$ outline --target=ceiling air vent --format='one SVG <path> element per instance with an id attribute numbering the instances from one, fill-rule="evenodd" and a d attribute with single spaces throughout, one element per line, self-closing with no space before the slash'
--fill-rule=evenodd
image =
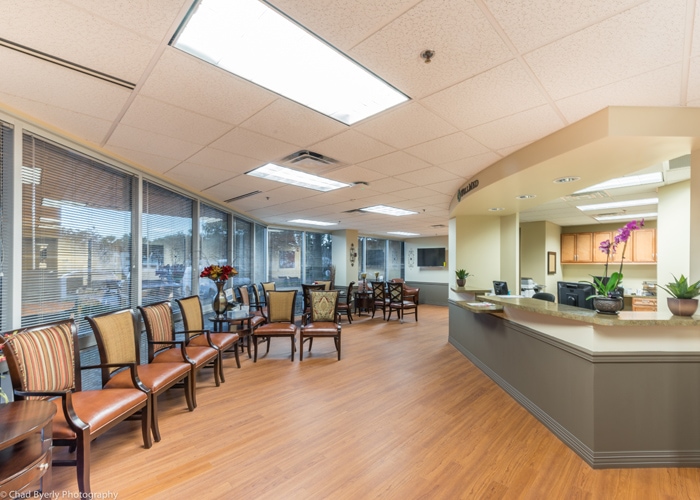
<path id="1" fill-rule="evenodd" d="M 257 190 L 225 200 L 224 203 L 229 203 L 243 199 L 261 193 L 261 190 Z"/>
<path id="2" fill-rule="evenodd" d="M 434 224 L 436 225 L 432 225 L 429 227 L 436 228 L 441 228 L 448 227 L 444 224 Z"/>
<path id="3" fill-rule="evenodd" d="M 307 150 L 300 150 L 282 159 L 282 162 L 288 165 L 293 166 L 320 167 L 326 167 L 330 165 L 334 165 L 338 163 L 337 160 L 331 158 L 315 152 Z"/>
<path id="4" fill-rule="evenodd" d="M 606 193 L 599 191 L 592 191 L 594 192 L 589 192 L 576 194 L 576 193 L 561 198 L 566 201 L 576 201 L 596 199 L 606 198 L 610 197 Z"/>

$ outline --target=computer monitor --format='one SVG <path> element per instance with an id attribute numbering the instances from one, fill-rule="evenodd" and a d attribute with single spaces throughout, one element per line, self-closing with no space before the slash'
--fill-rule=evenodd
<path id="1" fill-rule="evenodd" d="M 589 309 L 594 309 L 593 304 L 593 300 L 588 300 L 586 298 L 596 294 L 595 288 L 591 285 L 587 283 L 575 282 L 560 282 L 557 283 L 558 295 L 558 303 L 571 306 Z"/>
<path id="2" fill-rule="evenodd" d="M 504 281 L 493 281 L 493 287 L 495 296 L 496 295 L 508 295 L 509 292 L 507 283 Z"/>

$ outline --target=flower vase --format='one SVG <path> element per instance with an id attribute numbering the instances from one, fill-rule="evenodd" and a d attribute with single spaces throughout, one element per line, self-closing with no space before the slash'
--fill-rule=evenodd
<path id="1" fill-rule="evenodd" d="M 214 281 L 217 288 L 217 291 L 214 297 L 212 308 L 216 315 L 215 320 L 221 320 L 225 319 L 225 313 L 228 306 L 228 302 L 224 290 L 225 281 Z"/>
<path id="2" fill-rule="evenodd" d="M 623 307 L 624 303 L 622 297 L 593 297 L 593 305 L 596 311 L 601 314 L 610 314 L 614 315 L 618 314 Z"/>

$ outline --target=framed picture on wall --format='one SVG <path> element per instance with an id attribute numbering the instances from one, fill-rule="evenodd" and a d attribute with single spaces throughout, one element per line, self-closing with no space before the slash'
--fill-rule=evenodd
<path id="1" fill-rule="evenodd" d="M 547 252 L 547 273 L 551 275 L 552 274 L 556 274 L 556 252 Z"/>

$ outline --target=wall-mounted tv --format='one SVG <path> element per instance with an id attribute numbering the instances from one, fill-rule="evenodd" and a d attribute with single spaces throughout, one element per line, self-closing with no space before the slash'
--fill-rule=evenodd
<path id="1" fill-rule="evenodd" d="M 444 267 L 446 263 L 446 248 L 417 248 L 417 261 L 418 267 Z"/>

